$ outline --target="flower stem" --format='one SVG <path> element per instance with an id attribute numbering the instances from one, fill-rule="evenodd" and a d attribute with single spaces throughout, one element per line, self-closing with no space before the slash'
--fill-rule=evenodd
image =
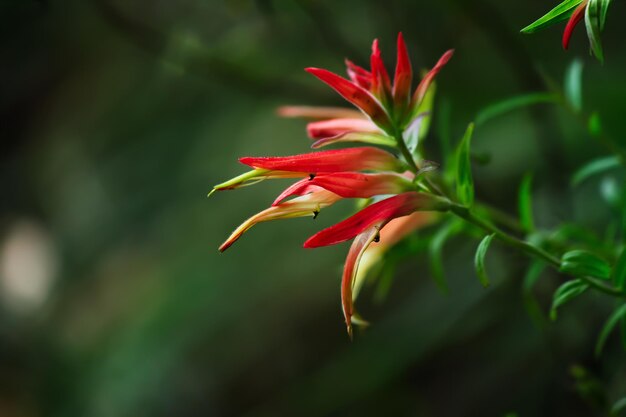
<path id="1" fill-rule="evenodd" d="M 549 253 L 543 249 L 510 235 L 497 227 L 472 213 L 470 209 L 464 206 L 450 202 L 450 211 L 459 217 L 491 234 L 494 234 L 500 241 L 518 249 L 527 254 L 538 258 L 544 261 L 556 269 L 560 269 L 561 263 L 560 259 Z M 626 295 L 616 288 L 605 284 L 596 278 L 585 276 L 579 277 L 590 286 L 606 294 L 617 297 L 625 297 Z"/>
<path id="2" fill-rule="evenodd" d="M 561 263 L 560 259 L 541 248 L 518 238 L 507 233 L 488 221 L 476 215 L 467 207 L 451 201 L 449 197 L 442 192 L 436 185 L 427 178 L 423 185 L 432 193 L 446 200 L 450 211 L 459 217 L 493 235 L 501 241 L 531 256 L 537 257 L 558 270 L 560 269 Z M 626 298 L 626 295 L 619 289 L 606 284 L 595 278 L 587 276 L 578 277 L 590 286 L 604 293 L 615 297 Z M 417 175 L 419 171 L 419 168 L 414 159 L 405 142 L 400 129 L 396 128 L 394 135 L 398 148 L 412 171 Z M 489 216 L 495 220 L 507 225 L 513 229 L 522 229 L 517 222 L 498 210 L 484 204 L 482 208 L 487 211 Z"/>
<path id="3" fill-rule="evenodd" d="M 419 168 L 416 163 L 406 145 L 403 138 L 401 131 L 398 129 L 396 129 L 394 136 L 399 150 L 406 161 L 409 165 L 410 169 L 417 175 Z"/>

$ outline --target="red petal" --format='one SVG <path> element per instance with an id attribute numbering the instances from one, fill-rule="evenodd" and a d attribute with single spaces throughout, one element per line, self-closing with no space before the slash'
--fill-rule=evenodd
<path id="1" fill-rule="evenodd" d="M 338 118 L 355 118 L 366 119 L 362 112 L 348 108 L 336 107 L 297 106 L 282 106 L 277 109 L 278 115 L 282 117 L 297 117 L 309 119 L 322 119 L 320 120 Z"/>
<path id="2" fill-rule="evenodd" d="M 396 194 L 405 191 L 410 187 L 412 183 L 402 176 L 395 174 L 388 174 L 384 173 L 376 174 L 367 174 L 351 172 L 340 172 L 342 173 L 325 174 L 321 174 L 313 178 L 312 183 L 345 198 L 368 198 L 376 195 L 391 194 Z"/>
<path id="3" fill-rule="evenodd" d="M 284 200 L 289 197 L 295 195 L 300 196 L 319 190 L 323 188 L 311 183 L 311 178 L 305 178 L 298 181 L 290 186 L 286 189 L 276 198 L 272 204 L 272 206 L 277 206 Z"/>
<path id="4" fill-rule="evenodd" d="M 405 42 L 402 34 L 400 31 L 397 41 L 397 60 L 394 80 L 393 93 L 395 105 L 406 105 L 410 92 L 412 77 L 412 68 Z"/>
<path id="5" fill-rule="evenodd" d="M 345 133 L 353 131 L 361 132 L 382 133 L 370 120 L 362 119 L 341 119 L 333 119 L 309 123 L 307 126 L 307 132 L 310 138 L 315 139 L 333 137 Z"/>
<path id="6" fill-rule="evenodd" d="M 348 70 L 356 74 L 360 75 L 364 77 L 371 77 L 372 74 L 368 71 L 362 67 L 353 63 L 353 62 L 347 59 L 345 59 L 345 63 Z"/>
<path id="7" fill-rule="evenodd" d="M 304 248 L 312 248 L 336 244 L 353 238 L 375 223 L 388 221 L 395 218 L 404 216 L 418 210 L 431 210 L 435 209 L 434 200 L 428 195 L 416 192 L 406 192 L 375 203 L 365 208 L 354 215 L 341 222 L 319 232 L 308 239 L 304 244 Z"/>
<path id="8" fill-rule="evenodd" d="M 352 292 L 354 280 L 358 269 L 358 265 L 363 254 L 367 248 L 376 238 L 378 234 L 378 230 L 381 225 L 373 225 L 362 233 L 358 235 L 352 244 L 345 262 L 341 288 L 341 296 L 343 312 L 349 336 L 352 337 L 352 317 L 354 313 Z"/>
<path id="9" fill-rule="evenodd" d="M 420 82 L 413 96 L 411 103 L 411 108 L 416 108 L 420 104 L 430 85 L 432 81 L 437 74 L 450 59 L 455 51 L 453 50 L 449 50 L 444 53 L 437 63 L 427 74 Z"/>
<path id="10" fill-rule="evenodd" d="M 347 132 L 332 137 L 328 137 L 317 140 L 311 146 L 311 148 L 315 149 L 334 144 L 345 142 L 355 142 L 381 146 L 385 146 L 393 148 L 396 148 L 397 142 L 392 138 L 383 134 L 360 132 Z"/>
<path id="11" fill-rule="evenodd" d="M 356 300 L 367 276 L 372 267 L 381 261 L 386 251 L 398 242 L 410 234 L 415 233 L 416 230 L 434 222 L 438 217 L 439 213 L 433 212 L 415 212 L 410 215 L 394 219 L 381 228 L 379 234 L 379 242 L 372 243 L 364 253 L 358 264 L 358 269 L 355 274 L 352 287 L 352 300 Z"/>
<path id="12" fill-rule="evenodd" d="M 329 191 L 317 187 L 312 192 L 279 205 L 270 207 L 256 214 L 248 219 L 239 226 L 219 248 L 220 253 L 225 251 L 248 230 L 255 225 L 259 223 L 274 220 L 290 218 L 310 216 L 315 216 L 321 209 L 331 205 L 342 198 Z"/>
<path id="13" fill-rule="evenodd" d="M 372 46 L 371 62 L 372 78 L 372 83 L 371 90 L 378 98 L 385 100 L 391 97 L 391 85 L 389 76 L 382 60 L 380 51 L 378 45 L 378 40 L 375 39 Z"/>
<path id="14" fill-rule="evenodd" d="M 584 0 L 574 11 L 571 16 L 566 26 L 563 34 L 562 43 L 563 49 L 567 50 L 569 45 L 570 39 L 577 24 L 583 19 L 586 6 L 588 2 Z"/>
<path id="15" fill-rule="evenodd" d="M 295 172 L 313 173 L 370 170 L 404 171 L 405 167 L 403 163 L 390 153 L 373 147 L 356 147 L 343 149 L 315 152 L 283 157 L 245 157 L 238 159 L 241 163 L 256 168 Z"/>
<path id="16" fill-rule="evenodd" d="M 312 74 L 327 84 L 335 90 L 348 101 L 362 110 L 378 125 L 384 128 L 389 128 L 391 124 L 389 117 L 378 101 L 369 92 L 355 84 L 327 70 L 316 68 L 306 68 L 306 71 Z"/>
<path id="17" fill-rule="evenodd" d="M 371 87 L 372 76 L 370 72 L 361 67 L 346 59 L 345 62 L 347 69 L 347 73 L 351 80 L 359 86 L 367 90 L 369 90 Z"/>
<path id="18" fill-rule="evenodd" d="M 292 195 L 300 195 L 310 192 L 310 187 L 314 186 L 323 188 L 336 194 L 344 198 L 367 198 L 379 195 L 401 193 L 411 188 L 412 183 L 401 175 L 384 173 L 376 174 L 366 174 L 355 172 L 337 172 L 339 173 L 321 174 L 317 175 L 312 178 L 306 178 L 297 182 L 288 188 L 275 200 L 274 205 L 279 203 L 286 198 Z"/>

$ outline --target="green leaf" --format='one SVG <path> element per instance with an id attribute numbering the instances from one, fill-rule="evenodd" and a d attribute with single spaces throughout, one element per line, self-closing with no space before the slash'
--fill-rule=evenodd
<path id="1" fill-rule="evenodd" d="M 455 219 L 442 226 L 430 240 L 428 249 L 429 253 L 430 270 L 433 278 L 438 287 L 446 294 L 448 290 L 447 281 L 446 282 L 443 266 L 443 248 L 445 244 L 449 239 L 463 230 L 464 225 L 462 222 Z"/>
<path id="2" fill-rule="evenodd" d="M 525 306 L 530 317 L 540 324 L 543 320 L 543 316 L 538 302 L 533 293 L 533 289 L 536 283 L 541 276 L 546 267 L 546 263 L 539 260 L 533 260 L 525 274 L 522 283 L 522 292 Z"/>
<path id="3" fill-rule="evenodd" d="M 527 232 L 530 232 L 534 230 L 534 225 L 532 205 L 532 193 L 531 189 L 532 183 L 532 174 L 528 173 L 523 177 L 518 194 L 518 201 L 520 220 L 522 228 Z"/>
<path id="4" fill-rule="evenodd" d="M 489 284 L 489 280 L 487 276 L 484 262 L 485 256 L 491 242 L 495 236 L 495 234 L 492 234 L 485 237 L 480 243 L 477 249 L 475 256 L 475 267 L 477 275 L 481 284 L 486 288 Z"/>
<path id="5" fill-rule="evenodd" d="M 474 186 L 471 168 L 470 149 L 471 138 L 474 130 L 474 124 L 470 123 L 458 147 L 457 152 L 457 197 L 462 204 L 468 207 L 473 204 L 474 196 Z"/>
<path id="6" fill-rule="evenodd" d="M 603 349 L 609 336 L 613 330 L 620 320 L 624 318 L 626 314 L 626 304 L 623 304 L 615 310 L 604 325 L 600 333 L 596 346 L 595 352 L 596 356 L 600 356 Z"/>
<path id="7" fill-rule="evenodd" d="M 585 180 L 590 177 L 620 166 L 620 158 L 617 156 L 611 156 L 593 160 L 586 164 L 575 172 L 572 178 L 571 184 L 575 186 L 581 183 Z"/>
<path id="8" fill-rule="evenodd" d="M 557 309 L 568 302 L 585 292 L 590 286 L 580 279 L 574 279 L 563 284 L 554 292 L 552 305 L 550 313 L 550 318 L 555 321 L 557 317 Z"/>
<path id="9" fill-rule="evenodd" d="M 561 259 L 561 263 L 560 272 L 575 276 L 591 276 L 602 279 L 609 279 L 611 272 L 611 267 L 607 262 L 594 254 L 590 252 L 582 250 L 573 250 L 564 254 Z"/>
<path id="10" fill-rule="evenodd" d="M 567 19 L 569 18 L 573 9 L 579 5 L 584 0 L 565 0 L 539 19 L 521 30 L 522 33 L 531 33 Z"/>
<path id="11" fill-rule="evenodd" d="M 541 103 L 559 103 L 560 101 L 559 96 L 553 93 L 537 92 L 512 97 L 489 105 L 481 110 L 477 115 L 475 120 L 477 125 L 481 125 L 494 118 L 515 110 Z"/>
<path id="12" fill-rule="evenodd" d="M 599 0 L 590 0 L 585 11 L 585 24 L 590 44 L 591 51 L 602 64 L 604 59 L 600 36 L 601 30 L 600 28 L 601 24 L 600 20 L 602 12 L 600 2 Z"/>
<path id="13" fill-rule="evenodd" d="M 568 68 L 565 75 L 564 86 L 565 97 L 577 114 L 583 109 L 582 91 L 582 78 L 583 62 L 579 59 L 575 59 Z"/>
<path id="14" fill-rule="evenodd" d="M 611 0 L 600 0 L 600 30 L 604 30 L 608 8 Z"/>
<path id="15" fill-rule="evenodd" d="M 611 275 L 611 279 L 615 286 L 616 287 L 623 291 L 626 285 L 626 247 L 624 247 L 621 252 L 620 256 L 619 256 L 617 261 L 613 268 Z"/>

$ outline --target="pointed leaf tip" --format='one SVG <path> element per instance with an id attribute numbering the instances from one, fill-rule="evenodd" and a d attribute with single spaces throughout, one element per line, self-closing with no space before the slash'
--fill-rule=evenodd
<path id="1" fill-rule="evenodd" d="M 488 249 L 491 242 L 495 236 L 495 234 L 491 234 L 486 236 L 480 243 L 477 249 L 475 256 L 475 267 L 477 275 L 483 287 L 488 287 L 490 283 L 488 277 L 486 273 L 485 264 L 485 257 Z"/>
<path id="2" fill-rule="evenodd" d="M 558 5 L 543 16 L 521 30 L 522 33 L 527 34 L 533 33 L 538 30 L 549 26 L 567 19 L 569 16 L 569 12 L 585 0 L 564 0 Z"/>

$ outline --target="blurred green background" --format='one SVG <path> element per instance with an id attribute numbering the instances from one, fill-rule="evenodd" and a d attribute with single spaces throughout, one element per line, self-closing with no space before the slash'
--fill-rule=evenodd
<path id="1" fill-rule="evenodd" d="M 603 67 L 589 56 L 583 27 L 577 29 L 567 54 L 559 48 L 562 25 L 528 37 L 517 32 L 555 5 L 550 1 L 449 0 L 445 1 L 215 0 L 0 0 L 0 133 L 2 137 L 0 175 L 0 416 L 384 416 L 604 416 L 603 407 L 626 393 L 626 366 L 617 335 L 611 338 L 602 359 L 592 357 L 598 329 L 613 305 L 604 297 L 588 295 L 564 308 L 556 322 L 528 314 L 520 282 L 529 260 L 497 244 L 487 262 L 495 284 L 485 291 L 474 277 L 472 258 L 477 242 L 466 238 L 448 242 L 444 264 L 450 284 L 450 294 L 442 294 L 431 281 L 425 252 L 412 254 L 400 264 L 386 299 L 378 303 L 370 286 L 359 299 L 360 310 L 374 325 L 348 342 L 339 303 L 340 269 L 349 244 L 309 251 L 300 247 L 305 238 L 352 211 L 349 201 L 324 212 L 317 220 L 298 219 L 257 226 L 224 255 L 217 247 L 244 218 L 266 207 L 288 182 L 276 181 L 204 198 L 212 185 L 245 171 L 236 158 L 245 155 L 276 155 L 307 152 L 309 144 L 302 121 L 278 119 L 274 109 L 283 104 L 343 105 L 341 98 L 302 70 L 309 65 L 341 72 L 344 56 L 366 65 L 372 38 L 379 37 L 388 67 L 394 63 L 396 34 L 404 31 L 415 68 L 429 68 L 446 49 L 456 48 L 456 55 L 440 75 L 434 125 L 427 144 L 430 159 L 439 160 L 441 134 L 458 140 L 466 126 L 484 106 L 516 94 L 546 90 L 546 76 L 560 86 L 566 69 L 576 56 L 584 60 L 584 108 L 599 111 L 606 133 L 624 139 L 626 99 L 626 29 L 617 18 L 626 14 L 625 2 L 612 3 L 604 38 L 607 61 Z M 610 212 L 603 203 L 596 178 L 570 195 L 569 176 L 583 162 L 608 153 L 572 115 L 547 104 L 501 116 L 476 128 L 473 146 L 491 162 L 475 169 L 478 197 L 514 213 L 518 183 L 525 172 L 535 172 L 535 205 L 539 226 L 549 229 L 564 221 L 603 227 Z M 534 292 L 544 313 L 560 277 L 546 272 Z"/>

